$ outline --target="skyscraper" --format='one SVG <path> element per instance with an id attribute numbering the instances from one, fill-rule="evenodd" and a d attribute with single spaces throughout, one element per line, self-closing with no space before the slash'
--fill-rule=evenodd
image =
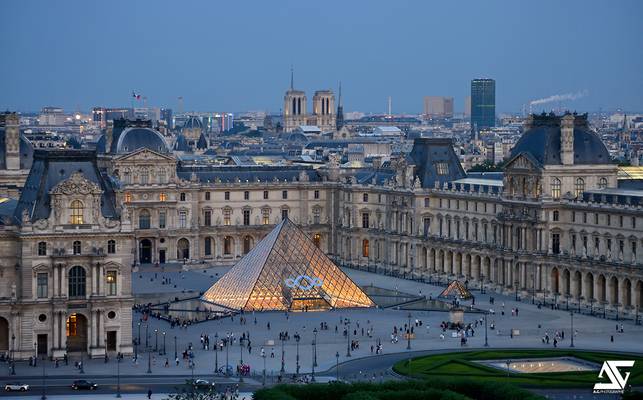
<path id="1" fill-rule="evenodd" d="M 472 132 L 476 129 L 481 129 L 495 126 L 495 80 L 484 78 L 482 79 L 473 79 L 471 82 L 471 122 Z"/>
<path id="2" fill-rule="evenodd" d="M 429 118 L 449 118 L 453 117 L 453 97 L 430 96 L 426 96 L 424 99 L 424 115 Z"/>

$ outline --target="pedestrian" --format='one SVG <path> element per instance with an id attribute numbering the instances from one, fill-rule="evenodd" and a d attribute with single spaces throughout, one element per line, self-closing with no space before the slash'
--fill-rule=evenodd
<path id="1" fill-rule="evenodd" d="M 614 336 L 612 334 L 610 337 L 610 340 L 613 344 L 614 340 Z"/>
<path id="2" fill-rule="evenodd" d="M 152 390 L 150 389 L 148 389 L 147 396 L 148 399 L 151 399 L 152 395 Z"/>

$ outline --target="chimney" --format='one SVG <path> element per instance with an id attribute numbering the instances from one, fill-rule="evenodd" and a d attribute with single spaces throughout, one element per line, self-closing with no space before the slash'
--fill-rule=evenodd
<path id="1" fill-rule="evenodd" d="M 575 118 L 572 114 L 567 114 L 561 118 L 561 126 L 560 124 L 561 133 L 560 137 L 561 143 L 560 157 L 563 165 L 574 165 L 574 124 Z"/>
<path id="2" fill-rule="evenodd" d="M 111 146 L 113 141 L 113 136 L 114 122 L 112 121 L 108 121 L 105 136 L 105 153 L 110 153 Z"/>
<path id="3" fill-rule="evenodd" d="M 16 113 L 5 114 L 5 137 L 6 155 L 5 153 L 6 161 L 6 170 L 20 170 L 20 140 L 19 117 Z"/>

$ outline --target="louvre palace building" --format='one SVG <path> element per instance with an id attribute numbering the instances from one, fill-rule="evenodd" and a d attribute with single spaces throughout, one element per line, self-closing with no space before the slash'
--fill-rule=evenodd
<path id="1" fill-rule="evenodd" d="M 299 227 L 337 264 L 395 276 L 443 283 L 458 279 L 471 288 L 514 295 L 526 301 L 566 304 L 635 319 L 643 305 L 643 190 L 619 187 L 617 168 L 597 134 L 590 129 L 586 115 L 531 116 L 522 137 L 514 147 L 499 178 L 465 173 L 449 139 L 417 138 L 411 150 L 377 167 L 344 169 L 332 155 L 324 165 L 244 166 L 184 163 L 176 155 L 169 140 L 144 122 L 119 121 L 108 127 L 94 150 L 34 150 L 23 140 L 15 114 L 4 114 L 0 122 L 0 166 L 4 193 L 19 193 L 0 200 L 0 351 L 25 360 L 36 352 L 58 358 L 69 352 L 85 351 L 93 358 L 114 351 L 132 353 L 132 273 L 142 264 L 184 263 L 185 268 L 234 264 L 286 217 Z"/>

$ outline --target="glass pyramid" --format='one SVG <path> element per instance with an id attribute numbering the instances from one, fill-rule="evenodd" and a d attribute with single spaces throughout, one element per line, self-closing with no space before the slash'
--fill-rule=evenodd
<path id="1" fill-rule="evenodd" d="M 229 271 L 200 297 L 204 301 L 236 310 L 252 311 L 271 310 L 291 310 L 295 311 L 320 310 L 332 308 L 371 307 L 375 305 L 367 295 L 336 265 L 289 219 L 285 219 L 277 226 Z"/>

